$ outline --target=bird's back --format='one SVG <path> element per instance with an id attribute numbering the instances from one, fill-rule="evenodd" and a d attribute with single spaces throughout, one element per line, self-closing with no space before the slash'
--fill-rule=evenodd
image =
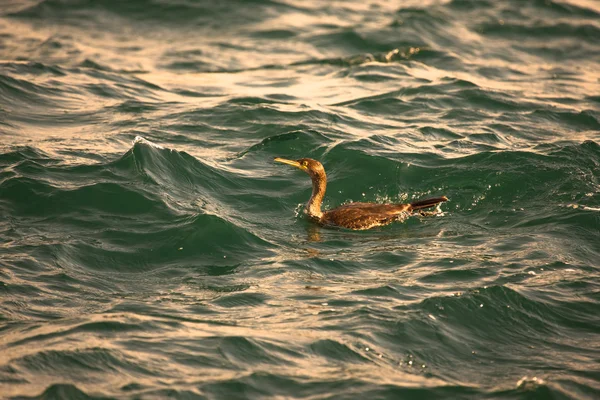
<path id="1" fill-rule="evenodd" d="M 377 226 L 385 225 L 397 220 L 405 218 L 411 210 L 410 204 L 387 204 L 365 203 L 356 202 L 347 204 L 331 210 L 324 212 L 320 220 L 322 224 L 342 227 L 355 230 L 368 229 Z"/>

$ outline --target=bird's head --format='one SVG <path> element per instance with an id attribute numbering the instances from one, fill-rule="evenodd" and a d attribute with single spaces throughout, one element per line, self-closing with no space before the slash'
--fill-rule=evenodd
<path id="1" fill-rule="evenodd" d="M 290 165 L 295 167 L 309 174 L 313 178 L 322 179 L 326 176 L 325 171 L 323 166 L 320 162 L 313 159 L 307 158 L 303 158 L 296 160 L 290 160 L 282 158 L 276 157 L 274 161 Z"/>

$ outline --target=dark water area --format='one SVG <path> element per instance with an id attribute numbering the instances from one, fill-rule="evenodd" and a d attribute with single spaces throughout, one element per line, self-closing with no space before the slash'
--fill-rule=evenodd
<path id="1" fill-rule="evenodd" d="M 253 398 L 362 399 L 600 399 L 600 3 L 593 0 L 306 1 L 14 0 L 0 2 L 0 399 L 240 399 Z M 315 226 L 301 211 L 312 190 L 307 175 L 272 161 L 274 157 L 319 159 L 329 173 L 325 208 L 353 201 L 404 202 L 444 195 L 450 198 L 435 216 L 412 216 L 405 221 L 360 232 Z"/>

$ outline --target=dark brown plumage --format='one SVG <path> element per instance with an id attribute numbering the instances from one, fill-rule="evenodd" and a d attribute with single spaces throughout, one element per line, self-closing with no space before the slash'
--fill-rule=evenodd
<path id="1" fill-rule="evenodd" d="M 448 200 L 446 196 L 437 197 L 406 204 L 388 204 L 366 203 L 357 202 L 344 205 L 328 211 L 321 211 L 321 206 L 326 189 L 327 180 L 325 171 L 321 163 L 313 159 L 305 158 L 294 160 L 289 160 L 275 157 L 275 161 L 287 164 L 300 169 L 309 174 L 311 178 L 313 188 L 311 197 L 306 205 L 305 212 L 314 220 L 324 225 L 337 226 L 355 230 L 362 230 L 391 223 L 396 220 L 402 219 L 409 214 L 415 211 L 436 206 L 440 203 Z"/>

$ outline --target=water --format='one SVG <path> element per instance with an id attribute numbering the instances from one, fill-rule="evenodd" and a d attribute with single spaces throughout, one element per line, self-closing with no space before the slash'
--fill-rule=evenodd
<path id="1" fill-rule="evenodd" d="M 110 398 L 127 399 L 184 398 L 397 398 L 592 399 L 600 397 L 600 5 L 594 0 L 341 2 L 287 0 L 227 1 L 8 0 L 0 6 L 0 398 Z M 439 216 L 421 217 L 363 232 L 319 228 L 300 212 L 311 191 L 307 175 L 272 161 L 276 157 L 310 157 L 323 161 L 329 177 L 326 208 L 350 201 L 402 202 L 443 195 L 450 197 Z"/>

